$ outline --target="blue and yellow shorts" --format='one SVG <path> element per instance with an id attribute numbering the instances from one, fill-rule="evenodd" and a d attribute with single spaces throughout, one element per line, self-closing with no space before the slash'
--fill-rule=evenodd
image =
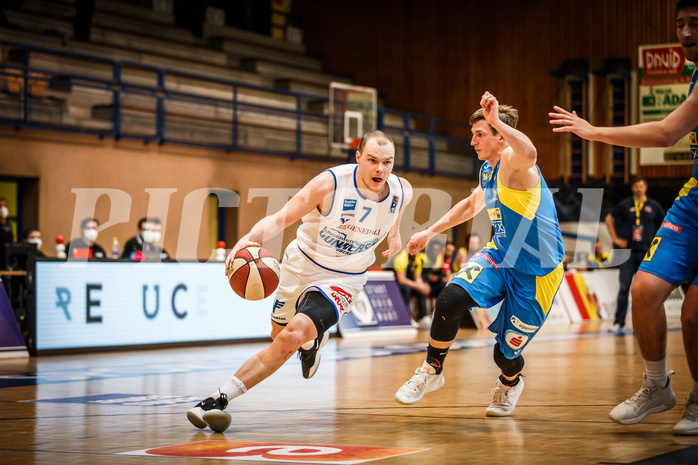
<path id="1" fill-rule="evenodd" d="M 553 300 L 564 277 L 564 271 L 561 263 L 546 276 L 537 276 L 520 273 L 513 268 L 500 267 L 502 261 L 498 250 L 490 243 L 486 248 L 475 254 L 457 274 L 451 282 L 464 288 L 480 307 L 489 308 L 502 301 L 498 315 L 489 327 L 490 331 L 494 332 L 503 354 L 510 360 L 519 356 L 525 346 L 536 334 L 546 319 L 552 305 Z"/>
<path id="2" fill-rule="evenodd" d="M 695 216 L 698 209 L 696 202 L 698 188 L 696 178 L 690 178 L 667 213 L 642 262 L 639 269 L 654 275 L 677 287 L 684 282 L 689 281 L 694 285 L 698 285 L 698 254 L 695 248 L 698 243 L 698 223 Z"/>

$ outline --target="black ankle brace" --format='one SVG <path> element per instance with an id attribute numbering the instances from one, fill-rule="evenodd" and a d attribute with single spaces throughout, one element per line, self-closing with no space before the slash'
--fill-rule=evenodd
<path id="1" fill-rule="evenodd" d="M 509 380 L 505 378 L 503 374 L 499 376 L 499 380 L 503 385 L 512 387 L 518 384 L 522 375 L 519 373 L 513 380 Z"/>
<path id="2" fill-rule="evenodd" d="M 435 374 L 440 374 L 443 369 L 443 365 L 444 361 L 449 349 L 447 348 L 443 349 L 435 348 L 429 345 L 427 349 L 427 355 L 426 360 L 428 364 L 432 366 L 435 370 Z"/>

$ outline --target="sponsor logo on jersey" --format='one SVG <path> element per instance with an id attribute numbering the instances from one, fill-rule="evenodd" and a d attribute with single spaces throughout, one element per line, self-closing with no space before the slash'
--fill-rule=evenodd
<path id="1" fill-rule="evenodd" d="M 525 345 L 529 338 L 529 336 L 509 330 L 505 334 L 505 340 L 508 346 L 517 351 L 521 349 Z"/>
<path id="2" fill-rule="evenodd" d="M 506 237 L 506 231 L 504 227 L 504 225 L 502 221 L 492 221 L 492 225 L 495 232 L 495 235 L 499 237 Z"/>
<path id="3" fill-rule="evenodd" d="M 331 286 L 331 296 L 340 312 L 347 312 L 353 301 L 351 294 L 347 292 L 341 288 L 336 286 Z"/>
<path id="4" fill-rule="evenodd" d="M 681 227 L 672 223 L 664 221 L 664 222 L 661 223 L 661 227 L 669 229 L 678 233 L 680 233 L 682 229 Z"/>
<path id="5" fill-rule="evenodd" d="M 341 215 L 340 216 L 340 220 L 343 225 L 355 217 L 355 212 L 357 203 L 357 199 L 344 199 L 344 202 Z"/>
<path id="6" fill-rule="evenodd" d="M 379 242 L 380 238 L 378 237 L 363 241 L 355 241 L 348 239 L 346 234 L 336 230 L 325 227 L 319 232 L 319 238 L 323 240 L 327 246 L 334 248 L 338 252 L 347 255 L 357 254 L 368 250 L 375 246 Z"/>
<path id="7" fill-rule="evenodd" d="M 473 257 L 483 258 L 484 259 L 491 265 L 496 269 L 499 270 L 498 266 L 494 260 L 490 257 L 486 255 L 479 252 L 478 252 L 473 255 Z"/>
<path id="8" fill-rule="evenodd" d="M 389 213 L 395 213 L 397 208 L 398 202 L 399 199 L 397 195 L 394 195 L 391 202 Z"/>
<path id="9" fill-rule="evenodd" d="M 343 211 L 353 211 L 356 209 L 357 201 L 356 199 L 344 199 L 343 207 Z"/>
<path id="10" fill-rule="evenodd" d="M 381 229 L 377 229 L 363 228 L 355 225 L 347 224 L 343 224 L 338 227 L 338 229 L 343 230 L 348 230 L 353 232 L 362 234 L 366 235 L 381 236 Z"/>
<path id="11" fill-rule="evenodd" d="M 277 299 L 274 303 L 273 310 L 275 311 L 278 309 L 282 308 L 285 304 L 285 302 L 283 302 Z"/>
<path id="12" fill-rule="evenodd" d="M 493 209 L 488 209 L 488 213 L 489 217 L 492 222 L 497 221 L 501 221 L 502 217 L 500 208 L 491 208 Z"/>
<path id="13" fill-rule="evenodd" d="M 482 177 L 481 184 L 483 184 L 487 181 L 491 180 L 493 173 L 493 171 L 491 165 L 486 168 L 483 168 L 482 173 Z"/>
<path id="14" fill-rule="evenodd" d="M 527 333 L 531 333 L 536 332 L 539 328 L 539 326 L 531 325 L 523 322 L 515 316 L 512 316 L 510 320 L 513 325 L 520 330 Z"/>
<path id="15" fill-rule="evenodd" d="M 698 145 L 696 134 L 696 133 L 697 132 L 693 131 L 689 133 L 690 141 L 690 145 Z"/>
<path id="16" fill-rule="evenodd" d="M 470 261 L 457 273 L 456 277 L 460 278 L 464 280 L 470 284 L 473 284 L 474 281 L 484 269 L 484 267 L 478 263 Z"/>

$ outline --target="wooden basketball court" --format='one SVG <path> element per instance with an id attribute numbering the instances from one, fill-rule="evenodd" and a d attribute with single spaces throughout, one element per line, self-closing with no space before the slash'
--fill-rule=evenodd
<path id="1" fill-rule="evenodd" d="M 680 418 L 691 384 L 678 326 L 670 324 L 668 366 L 677 372 L 671 380 L 678 402 L 673 410 L 651 416 L 637 425 L 621 426 L 607 419 L 609 410 L 640 388 L 643 366 L 633 337 L 610 335 L 607 322 L 578 325 L 547 325 L 526 349 L 525 388 L 512 417 L 491 419 L 484 415 L 498 371 L 492 359 L 493 336 L 485 331 L 463 330 L 445 363 L 445 386 L 411 407 L 395 403 L 393 394 L 423 361 L 427 331 L 408 337 L 342 340 L 334 337 L 323 350 L 321 367 L 313 380 L 302 379 L 300 362 L 294 358 L 269 379 L 229 404 L 234 423 L 224 434 L 197 429 L 186 420 L 185 411 L 224 382 L 261 344 L 242 344 L 211 347 L 44 357 L 0 361 L 0 464 L 162 464 L 254 463 L 261 460 L 283 463 L 359 463 L 370 459 L 383 464 L 512 464 L 564 463 L 568 464 L 671 463 L 698 463 L 698 437 L 672 436 L 672 428 Z"/>

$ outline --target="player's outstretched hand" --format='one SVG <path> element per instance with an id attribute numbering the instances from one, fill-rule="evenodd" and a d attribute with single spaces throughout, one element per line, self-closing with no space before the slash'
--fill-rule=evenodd
<path id="1" fill-rule="evenodd" d="M 237 253 L 241 250 L 248 247 L 261 247 L 260 243 L 253 242 L 243 237 L 236 244 L 231 250 L 226 259 L 225 273 L 227 277 L 227 275 L 231 265 Z"/>
<path id="2" fill-rule="evenodd" d="M 424 249 L 429 241 L 433 235 L 427 229 L 418 233 L 416 233 L 411 237 L 409 242 L 407 246 L 408 253 L 413 254 L 413 255 Z"/>
<path id="3" fill-rule="evenodd" d="M 572 132 L 583 138 L 588 139 L 592 133 L 594 127 L 585 120 L 579 117 L 575 111 L 570 112 L 558 106 L 554 106 L 555 112 L 550 112 L 549 115 L 551 117 L 550 124 L 558 126 L 553 128 L 553 132 Z"/>
<path id="4" fill-rule="evenodd" d="M 387 258 L 397 254 L 402 250 L 402 242 L 399 233 L 394 236 L 389 233 L 388 238 L 388 249 L 382 253 L 382 256 Z"/>

